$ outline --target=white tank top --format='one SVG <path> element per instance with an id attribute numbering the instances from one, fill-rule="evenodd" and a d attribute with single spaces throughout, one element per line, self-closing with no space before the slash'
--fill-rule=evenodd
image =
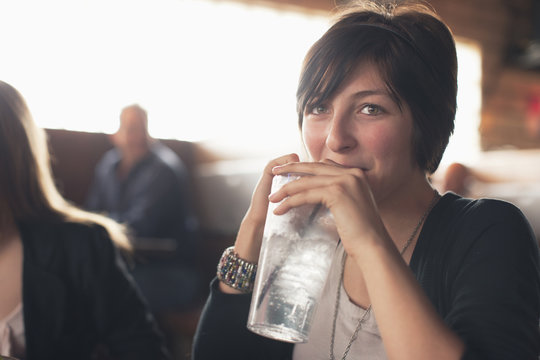
<path id="1" fill-rule="evenodd" d="M 342 258 L 344 250 L 340 243 L 335 253 L 321 300 L 318 305 L 308 342 L 294 345 L 293 360 L 328 360 L 330 356 L 330 348 L 334 311 L 338 284 L 340 284 Z M 334 356 L 336 360 L 341 360 L 344 352 L 357 326 L 358 322 L 364 315 L 366 310 L 354 304 L 349 298 L 342 284 L 341 289 L 338 317 L 336 323 L 336 331 L 334 343 Z M 386 360 L 387 358 L 373 312 L 370 310 L 363 322 L 357 338 L 353 343 L 347 356 L 349 360 L 359 359 Z"/>
<path id="2" fill-rule="evenodd" d="M 22 303 L 19 303 L 10 314 L 0 321 L 0 354 L 3 355 L 15 357 L 19 359 L 24 359 L 26 346 L 25 342 L 24 323 L 23 318 Z"/>

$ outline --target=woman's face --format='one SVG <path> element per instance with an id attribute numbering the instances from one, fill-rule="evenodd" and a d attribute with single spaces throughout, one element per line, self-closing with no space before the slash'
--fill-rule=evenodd
<path id="1" fill-rule="evenodd" d="M 347 167 L 353 167 L 363 169 L 376 199 L 386 198 L 396 191 L 403 190 L 421 171 L 413 159 L 412 142 L 413 121 L 408 107 L 403 102 L 400 108 L 388 91 L 377 67 L 369 63 L 359 66 L 330 99 L 314 107 L 305 109 L 302 134 L 307 151 L 313 161 L 330 160 Z"/>

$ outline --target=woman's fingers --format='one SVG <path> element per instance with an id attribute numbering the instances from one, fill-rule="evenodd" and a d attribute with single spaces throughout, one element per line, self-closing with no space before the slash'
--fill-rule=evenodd
<path id="1" fill-rule="evenodd" d="M 298 155 L 294 154 L 289 154 L 270 161 L 266 166 L 257 184 L 253 193 L 250 205 L 240 225 L 235 244 L 235 249 L 239 256 L 245 260 L 253 262 L 257 262 L 258 260 L 265 222 L 268 209 L 268 198 L 271 188 L 273 175 L 272 168 L 286 163 L 298 161 Z"/>
<path id="2" fill-rule="evenodd" d="M 275 174 L 294 172 L 308 173 L 309 174 L 287 184 L 277 191 L 269 196 L 269 201 L 281 203 L 273 210 L 276 215 L 284 214 L 292 208 L 307 204 L 314 204 L 321 203 L 330 209 L 334 217 L 338 231 L 343 242 L 348 247 L 355 243 L 357 239 L 364 238 L 366 234 L 372 234 L 379 231 L 381 220 L 369 185 L 363 170 L 355 168 L 347 168 L 333 162 L 329 161 L 318 163 L 291 163 L 272 169 Z"/>
<path id="3" fill-rule="evenodd" d="M 343 166 L 330 160 L 325 160 L 321 162 L 290 162 L 278 165 L 273 168 L 272 171 L 274 175 L 278 175 L 288 173 L 299 173 L 317 175 L 328 174 L 328 175 L 341 173 L 341 171 L 350 169 L 351 170 L 358 170 L 360 169 L 348 168 Z"/>
<path id="4" fill-rule="evenodd" d="M 313 204 L 322 203 L 331 210 L 343 202 L 351 202 L 355 203 L 363 200 L 363 197 L 368 196 L 367 200 L 371 200 L 371 193 L 361 172 L 346 171 L 336 175 L 316 175 L 318 176 L 307 175 L 284 185 L 274 193 L 270 194 L 269 199 L 273 203 L 282 202 L 275 210 L 275 214 L 287 212 L 290 208 L 306 204 Z"/>
<path id="5" fill-rule="evenodd" d="M 261 221 L 265 219 L 268 206 L 268 195 L 270 194 L 272 183 L 273 175 L 272 169 L 288 163 L 300 161 L 298 155 L 293 153 L 274 159 L 267 164 L 256 186 L 252 196 L 250 207 L 248 210 L 248 214 L 254 219 Z"/>
<path id="6" fill-rule="evenodd" d="M 317 163 L 301 163 L 301 165 L 291 164 L 275 168 L 272 171 L 278 175 L 290 172 L 291 171 L 280 171 L 283 169 L 302 169 L 307 174 L 299 179 L 286 184 L 268 197 L 271 202 L 279 202 L 286 198 L 308 190 L 320 188 L 325 189 L 325 193 L 321 193 L 323 198 L 319 199 L 315 199 L 311 197 L 303 197 L 306 202 L 310 203 L 310 201 L 323 202 L 327 207 L 331 207 L 333 201 L 337 196 L 344 192 L 349 193 L 362 189 L 370 193 L 365 176 L 362 170 L 354 168 L 337 167 L 332 165 Z M 307 173 L 308 169 L 311 172 Z"/>

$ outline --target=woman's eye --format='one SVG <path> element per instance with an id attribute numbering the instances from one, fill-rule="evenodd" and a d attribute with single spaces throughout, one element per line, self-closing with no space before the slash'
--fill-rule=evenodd
<path id="1" fill-rule="evenodd" d="M 362 107 L 360 112 L 363 114 L 370 115 L 379 115 L 382 111 L 382 110 L 379 106 L 372 104 L 367 104 Z"/>
<path id="2" fill-rule="evenodd" d="M 323 105 L 318 105 L 313 107 L 311 112 L 316 115 L 323 114 L 328 112 L 328 109 Z"/>

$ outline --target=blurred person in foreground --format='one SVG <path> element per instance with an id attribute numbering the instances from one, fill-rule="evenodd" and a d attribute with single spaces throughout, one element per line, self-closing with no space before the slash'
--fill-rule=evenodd
<path id="1" fill-rule="evenodd" d="M 162 337 L 135 284 L 127 272 L 119 250 L 129 251 L 129 245 L 122 227 L 110 219 L 81 210 L 70 204 L 62 197 L 55 186 L 51 173 L 45 131 L 37 127 L 21 94 L 9 84 L 0 81 L 0 285 L 0 353 L 27 360 L 50 360 L 99 359 L 101 355 L 114 359 L 168 359 Z"/>
<path id="2" fill-rule="evenodd" d="M 251 204 L 240 226 L 233 251 L 227 250 L 221 260 L 222 268 L 236 270 L 239 261 L 257 264 L 268 204 L 284 201 L 273 211 L 278 215 L 303 204 L 322 204 L 329 208 L 334 217 L 340 238 L 322 297 L 318 305 L 308 342 L 297 344 L 284 343 L 259 336 L 246 330 L 252 288 L 244 281 L 254 275 L 249 272 L 235 276 L 220 272 L 214 281 L 195 336 L 193 359 L 202 360 L 219 358 L 250 359 L 415 359 L 519 359 L 537 360 L 540 348 L 539 320 L 540 310 L 540 285 L 538 248 L 529 224 L 520 210 L 509 203 L 492 199 L 469 200 L 450 192 L 440 195 L 431 185 L 429 177 L 437 168 L 454 127 L 457 86 L 457 63 L 454 39 L 449 29 L 430 7 L 409 1 L 379 3 L 363 1 L 344 10 L 330 28 L 309 50 L 302 68 L 297 94 L 297 107 L 300 130 L 309 158 L 302 162 L 296 154 L 285 155 L 269 162 L 254 192 Z M 272 176 L 291 172 L 309 174 L 287 184 L 270 195 Z"/>
<path id="3" fill-rule="evenodd" d="M 136 104 L 123 108 L 120 114 L 120 125 L 118 131 L 110 137 L 115 147 L 105 154 L 96 166 L 94 180 L 87 197 L 86 208 L 91 211 L 99 212 L 129 227 L 135 249 L 142 246 L 146 249 L 157 249 L 168 248 L 167 254 L 155 256 L 148 254 L 135 257 L 135 264 L 132 273 L 153 311 L 159 312 L 187 307 L 196 299 L 200 289 L 200 276 L 193 261 L 198 250 L 197 237 L 197 222 L 191 207 L 189 174 L 181 159 L 169 148 L 149 135 L 147 111 L 140 106 Z"/>

